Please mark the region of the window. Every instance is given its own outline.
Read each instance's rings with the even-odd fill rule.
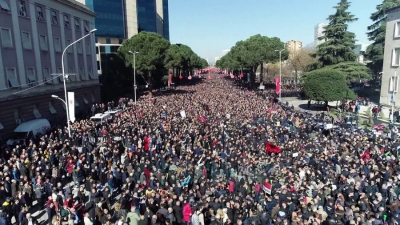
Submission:
[[[53,102],[49,102],[49,110],[51,114],[56,114],[57,112],[52,103]]]
[[[89,42],[86,42],[86,53],[87,55],[91,55],[91,51],[90,44]]]
[[[7,1],[5,0],[0,0],[0,11],[4,11],[9,12],[11,11],[10,7]]]
[[[56,11],[51,11],[51,20],[53,25],[58,25],[58,16]]]
[[[27,17],[26,2],[23,0],[19,0],[19,15],[25,17]]]
[[[36,78],[34,68],[27,68],[26,71],[27,79],[29,87],[30,86],[34,86],[36,81]]]
[[[84,29],[85,33],[89,33],[90,29],[89,26],[89,22],[88,21],[84,21]]]
[[[75,105],[75,107],[77,107],[79,106],[78,100],[76,98],[74,103]]]
[[[397,93],[398,89],[398,77],[396,76],[391,76],[389,82],[389,91],[392,92]]]
[[[94,75],[93,74],[92,68],[90,66],[88,69],[88,75],[91,79],[95,79]]]
[[[55,52],[61,52],[61,39],[57,37],[55,37],[54,40],[54,48]]]
[[[119,44],[122,44],[123,43],[123,39],[119,39]]]
[[[22,32],[22,45],[24,49],[32,49],[32,45],[30,33],[26,32]]]
[[[39,111],[37,106],[35,104],[33,107],[33,113],[35,118],[37,119],[42,117],[41,113]]]
[[[81,67],[79,70],[79,75],[81,79],[82,80],[86,80],[85,73],[84,74],[84,69]]]
[[[71,45],[67,50],[68,53],[72,53],[73,52],[73,48]],[[71,41],[70,40],[66,40],[66,46],[70,45],[71,43]]]
[[[95,102],[95,98],[92,92],[91,95],[92,102]]]
[[[74,68],[72,67],[70,67],[68,71],[68,76],[69,74],[68,79],[68,80],[72,81],[76,81],[74,72]]]
[[[110,38],[106,38],[106,44],[111,44],[111,39]]]
[[[400,48],[394,48],[392,52],[392,66],[394,66],[398,67],[400,62]]]
[[[48,49],[47,37],[44,35],[40,35],[39,38],[40,49],[43,51],[47,51]]]
[[[44,21],[44,17],[43,8],[40,6],[36,6],[36,14],[37,14],[36,16],[38,21]]]
[[[82,54],[83,49],[81,48],[83,48],[82,45],[82,41],[81,41],[77,43],[77,50],[78,54]]]
[[[43,68],[43,73],[44,81],[49,84],[52,83],[52,80],[50,72],[50,68]]]
[[[86,94],[83,95],[83,100],[85,104],[89,104],[89,102],[86,97]]]
[[[8,68],[6,71],[7,78],[8,82],[8,87],[11,88],[15,88],[19,87],[19,83],[17,77],[15,68]]]
[[[75,30],[80,31],[80,19],[79,18],[75,18]]]
[[[399,38],[400,36],[400,21],[399,21],[395,23],[394,36],[395,38]]]
[[[1,28],[1,36],[2,46],[6,48],[12,48],[13,46],[12,38],[10,29],[5,28]]]
[[[19,109],[15,109],[14,112],[14,116],[16,123],[16,124],[20,124],[23,120]]]
[[[71,28],[70,23],[69,16],[68,15],[64,15],[64,27],[68,29],[70,29]]]

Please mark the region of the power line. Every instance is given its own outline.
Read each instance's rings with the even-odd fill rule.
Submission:
[[[42,80],[42,82],[40,82],[40,83],[36,85],[20,91],[13,93],[13,95],[14,95],[27,91],[42,85],[47,83],[48,82],[58,78],[58,77],[63,76],[62,73],[61,75],[55,76],[55,77],[48,80]],[[21,86],[23,85],[19,86],[19,87],[23,87]]]

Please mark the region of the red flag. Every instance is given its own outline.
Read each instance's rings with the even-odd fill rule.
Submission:
[[[280,149],[279,147],[268,142],[266,142],[266,152],[269,153],[275,153],[279,154],[280,153]]]
[[[276,90],[276,94],[280,93],[281,91],[281,87],[280,78],[278,77],[275,78]]]
[[[169,75],[169,82],[171,85],[172,81],[172,76],[173,76],[171,72]]]
[[[271,184],[268,182],[264,182],[262,187],[263,191],[270,195],[271,195],[272,189],[272,184]]]
[[[179,79],[183,79],[183,76],[181,75],[180,74]]]
[[[242,79],[244,76],[243,74],[240,74],[239,77],[240,78]]]

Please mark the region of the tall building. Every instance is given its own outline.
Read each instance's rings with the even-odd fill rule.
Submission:
[[[289,51],[290,55],[292,55],[301,50],[302,48],[302,43],[303,42],[299,41],[289,40],[291,41],[287,41],[285,45],[285,48]]]
[[[364,44],[360,43],[358,44],[356,44],[354,50],[353,48],[353,52],[357,55],[357,57],[356,61],[360,63],[365,63],[364,61],[364,57],[366,50],[366,49],[368,46]]]
[[[8,133],[13,131],[18,124],[37,118],[46,118],[54,122],[59,118],[64,118],[65,112],[65,103],[50,96],[57,95],[63,98],[64,94],[61,57],[64,49],[71,43],[90,32],[94,27],[95,13],[84,5],[72,0],[0,0],[0,106],[1,110],[0,117],[0,133]],[[66,50],[64,61],[65,72],[70,75],[67,81],[67,90],[75,93],[75,103],[76,111],[89,109],[92,103],[100,101],[100,87],[96,68],[95,47],[95,36],[91,35]]]
[[[161,35],[169,41],[169,23],[168,0],[77,0],[87,6],[96,13],[95,24],[98,31],[96,33],[97,43],[101,44],[116,45],[121,44],[123,40],[131,37],[142,31],[155,32]]]
[[[324,35],[323,33],[327,24],[323,23],[320,23],[316,25],[314,29],[314,47],[315,47],[324,42],[324,40],[320,40],[318,39]]]

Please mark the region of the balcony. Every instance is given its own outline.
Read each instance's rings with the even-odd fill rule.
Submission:
[[[5,90],[1,90],[0,93],[0,101],[4,100],[27,97],[40,94],[53,93],[63,90],[63,83],[58,83],[56,84],[44,84],[40,86],[34,87],[24,86],[26,87],[20,88],[10,88]],[[87,81],[67,82],[67,91],[72,91],[75,89],[77,89],[91,86],[100,85],[99,80],[85,80]]]

